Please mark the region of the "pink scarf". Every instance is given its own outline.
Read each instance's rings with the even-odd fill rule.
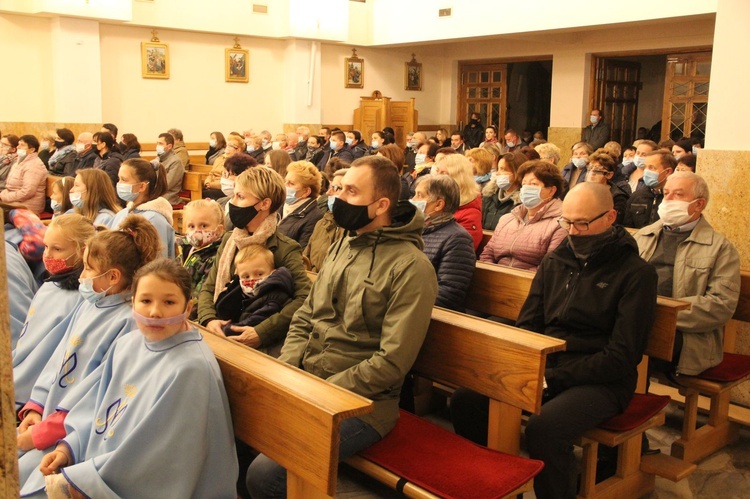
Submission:
[[[226,286],[232,280],[231,267],[237,251],[251,244],[259,244],[265,246],[269,237],[275,233],[277,225],[277,217],[275,213],[272,213],[263,221],[258,229],[252,234],[248,233],[246,229],[242,228],[234,228],[231,236],[228,240],[221,254],[218,266],[216,282],[214,294],[214,302],[216,302],[219,296]]]

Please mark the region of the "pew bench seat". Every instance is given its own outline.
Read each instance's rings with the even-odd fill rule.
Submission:
[[[490,449],[476,444],[417,416],[401,410],[400,418],[395,428],[383,439],[346,462],[359,469],[365,468],[369,474],[378,473],[378,478],[408,497],[420,497],[417,486],[439,497],[464,498],[492,498],[512,495],[535,477],[543,468],[542,462]],[[371,463],[378,465],[382,470],[372,467]]]
[[[655,486],[655,476],[658,475],[676,482],[694,472],[697,466],[663,454],[654,455],[646,462],[641,455],[642,434],[647,430],[663,425],[665,421],[665,414],[663,410],[671,401],[671,397],[636,393],[625,411],[586,433],[579,444],[583,450],[583,466],[581,482],[580,497],[640,497],[652,491]],[[609,447],[618,447],[618,463],[616,475],[596,484],[596,467],[598,455],[598,445],[605,445]]]
[[[729,419],[730,390],[750,377],[750,356],[724,352],[724,360],[718,365],[696,376],[679,376],[680,392],[685,396],[685,405],[682,436],[672,444],[671,454],[685,461],[693,463],[736,441],[739,437],[739,425]],[[699,406],[699,398],[701,394],[708,396],[710,400],[708,423],[699,428],[697,426],[697,418]]]

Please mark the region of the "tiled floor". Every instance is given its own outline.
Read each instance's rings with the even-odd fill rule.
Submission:
[[[707,458],[699,464],[698,470],[689,477],[676,484],[664,479],[656,478],[656,489],[648,498],[653,499],[717,499],[750,498],[750,429],[742,428],[740,435],[740,440],[733,445]],[[403,496],[382,486],[378,483],[350,468],[343,466],[339,474],[338,490],[336,497],[348,499],[379,498],[397,498]],[[682,422],[682,410],[671,405],[667,410],[667,426],[648,432],[652,448],[659,448],[663,452],[669,453],[671,444],[679,435]],[[442,426],[450,427],[448,420],[442,414],[428,418]],[[524,499],[530,499],[535,497],[533,493],[526,493]]]

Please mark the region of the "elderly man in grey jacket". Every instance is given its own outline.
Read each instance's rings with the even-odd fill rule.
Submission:
[[[740,287],[740,262],[738,252],[727,238],[714,230],[702,215],[709,198],[708,188],[703,178],[691,172],[676,172],[669,177],[663,189],[664,199],[659,207],[660,220],[640,230],[635,236],[641,257],[655,266],[658,274],[658,294],[690,302],[691,309],[678,312],[678,334],[675,340],[673,367],[678,374],[696,375],[721,363],[723,356],[723,327],[732,316],[738,302]]]

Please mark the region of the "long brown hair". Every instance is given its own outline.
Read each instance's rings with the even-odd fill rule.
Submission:
[[[121,208],[111,181],[108,175],[102,170],[90,168],[77,171],[75,175],[80,176],[82,183],[86,186],[87,197],[82,208],[76,208],[75,212],[82,215],[93,223],[101,209],[107,209],[117,213]]]
[[[59,189],[62,195],[62,200],[60,214],[64,213],[73,208],[72,204],[69,197],[70,190],[72,189],[75,178],[67,176],[61,178],[57,180],[53,183],[53,188],[55,187]]]

